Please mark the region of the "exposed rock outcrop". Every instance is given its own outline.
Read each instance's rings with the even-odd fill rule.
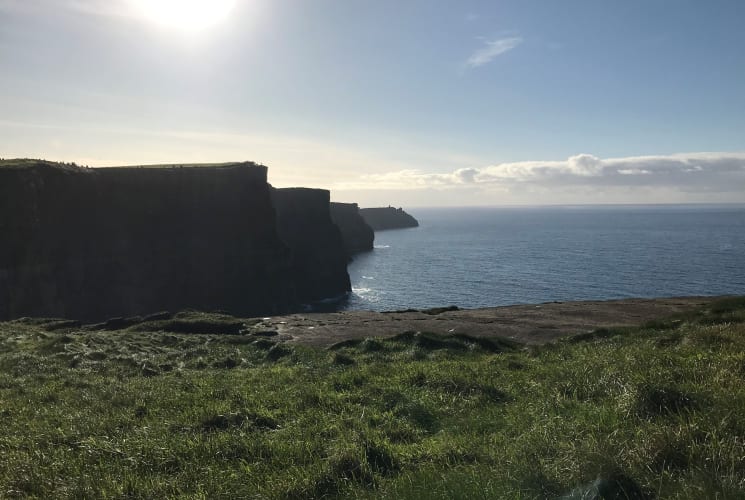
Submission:
[[[331,218],[334,223],[340,229],[345,250],[349,257],[356,253],[372,250],[374,241],[374,231],[364,220],[360,214],[358,205],[355,203],[345,203],[331,202],[330,209]]]
[[[340,294],[349,288],[342,246],[328,215],[328,192],[301,198],[292,213],[302,217],[304,237],[317,239],[309,256],[297,250],[297,239],[287,237],[286,229],[294,224],[284,210],[285,243],[280,238],[265,167],[251,163],[187,167],[138,167],[91,169],[40,161],[0,162],[0,320],[25,316],[67,317],[88,321],[188,308],[223,310],[242,315],[265,315],[293,310],[309,296]],[[321,267],[302,272],[304,264]],[[327,257],[316,254],[326,250]]]
[[[272,189],[272,196],[277,215],[277,225],[280,238],[291,249],[291,270],[296,282],[296,292],[299,299],[306,303],[340,295],[351,290],[350,280],[346,269],[347,255],[343,246],[341,231],[331,220],[329,204],[330,193],[326,190],[303,188]]]
[[[391,229],[418,227],[419,223],[416,219],[407,213],[401,208],[390,207],[370,208],[366,208],[360,209],[360,214],[368,225],[375,231]]]

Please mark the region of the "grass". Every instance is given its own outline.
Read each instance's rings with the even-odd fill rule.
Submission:
[[[20,169],[38,166],[47,166],[64,168],[73,165],[62,162],[51,161],[38,159],[19,158],[11,159],[6,159],[0,158],[0,169]]]
[[[260,322],[195,312],[111,321],[92,329],[57,320],[20,320],[0,325],[0,497],[61,498],[585,498],[591,491],[609,498],[745,498],[745,299],[732,299],[688,314],[634,328],[600,330],[552,345],[526,348],[501,341],[410,332],[394,337],[343,342],[328,349],[311,349],[277,342]]]
[[[65,167],[68,166],[78,166],[73,162],[69,163],[36,159],[22,158],[6,159],[0,158],[0,168],[15,169],[39,166]],[[259,165],[252,162],[224,162],[222,163],[194,163],[172,164],[160,164],[138,165],[122,166],[117,168],[151,168],[155,169],[164,168],[205,168],[228,167],[246,164]]]

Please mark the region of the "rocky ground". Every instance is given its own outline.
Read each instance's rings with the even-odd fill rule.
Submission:
[[[527,344],[543,344],[570,335],[588,332],[599,328],[623,326],[635,326],[707,305],[721,297],[675,297],[677,298],[632,299],[604,301],[554,302],[535,305],[522,305],[477,309],[452,310],[448,307],[420,311],[380,312],[362,311],[298,314],[265,318],[254,328],[266,329],[267,333],[277,332],[280,340],[307,345],[328,346],[340,341],[382,336],[392,336],[408,331],[420,331],[441,334],[455,333],[483,337],[501,337]]]

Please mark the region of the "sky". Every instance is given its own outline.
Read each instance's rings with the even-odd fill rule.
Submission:
[[[330,189],[333,201],[357,202],[362,206],[460,206],[625,203],[745,203],[745,2],[739,0],[279,0],[0,0],[0,158],[26,157],[75,162],[94,167],[139,164],[253,161],[269,166],[269,181],[276,187],[303,186]]]

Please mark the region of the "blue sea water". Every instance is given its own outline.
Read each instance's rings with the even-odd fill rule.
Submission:
[[[745,205],[618,206],[515,208],[421,209],[408,211],[421,222],[418,228],[376,232],[374,251],[357,255],[349,267],[353,293],[341,307],[347,310],[390,310],[454,305],[465,308],[558,301],[697,295],[745,294]]]

